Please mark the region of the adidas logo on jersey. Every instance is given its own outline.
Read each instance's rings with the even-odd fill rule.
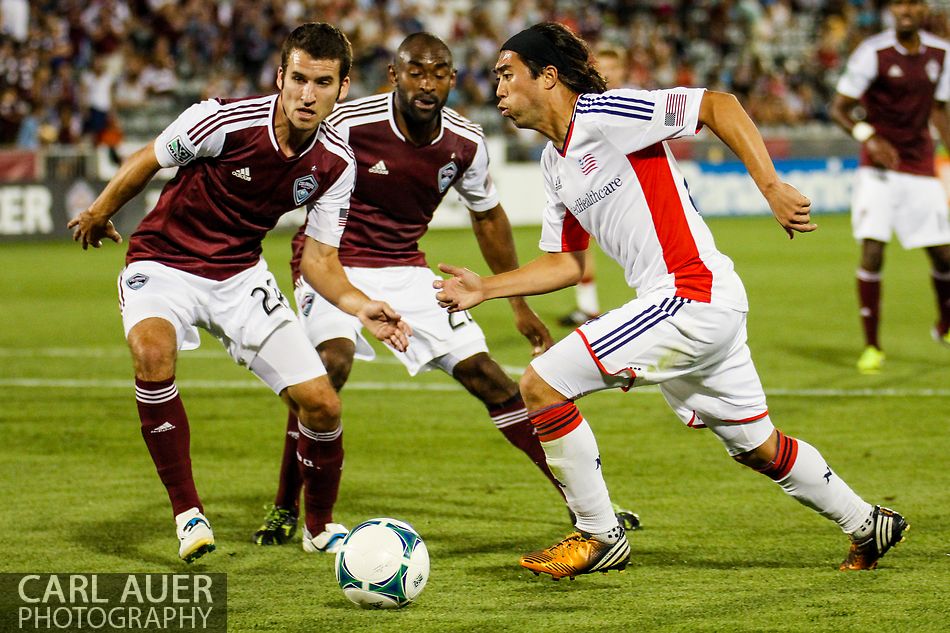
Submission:
[[[171,423],[167,421],[162,424],[151,431],[152,434],[160,433],[172,430],[176,428],[175,425],[171,424]]]
[[[245,167],[246,168],[240,168],[231,172],[235,176],[249,182],[251,181],[251,177],[249,172],[249,168]]]
[[[370,174],[384,175],[388,175],[388,170],[383,160],[380,160],[368,170]]]

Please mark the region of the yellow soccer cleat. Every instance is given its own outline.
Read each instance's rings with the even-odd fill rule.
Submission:
[[[934,340],[944,346],[950,347],[950,329],[941,334],[937,325],[931,329],[931,334]]]
[[[574,532],[556,544],[546,549],[525,554],[520,558],[520,564],[537,575],[542,573],[549,574],[553,580],[596,572],[606,572],[614,569],[622,571],[628,564],[630,557],[630,546],[624,534],[615,543],[609,544],[594,539],[579,532]]]
[[[197,507],[194,507],[176,516],[177,532],[180,544],[179,551],[179,557],[185,562],[190,564],[202,556],[215,550],[215,543],[213,534],[210,524],[205,516],[201,513]]]
[[[879,373],[885,360],[885,355],[883,351],[873,346],[867,346],[862,353],[858,360],[856,365],[859,372],[863,374],[871,375]]]

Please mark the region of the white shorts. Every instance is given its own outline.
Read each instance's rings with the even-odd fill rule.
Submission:
[[[948,214],[947,194],[941,182],[935,177],[929,177],[869,167],[859,167],[854,185],[851,215],[853,235],[856,240],[871,239],[886,243],[890,241],[892,234],[896,234],[902,246],[907,249],[950,244],[950,218]]]
[[[479,353],[488,351],[483,332],[468,312],[450,314],[438,305],[432,283],[438,277],[426,267],[410,266],[380,268],[343,267],[350,282],[372,299],[385,301],[412,327],[412,333],[406,353],[390,349],[412,375],[438,368],[451,375],[454,366],[460,361]],[[345,313],[328,302],[300,278],[294,292],[300,320],[313,346],[335,338],[349,339],[356,344],[356,359],[371,360],[375,358],[375,352],[362,334],[362,325],[357,317]]]
[[[609,388],[627,389],[648,385],[657,385],[671,408],[684,423],[692,427],[709,427],[723,442],[732,456],[757,448],[768,438],[774,428],[768,416],[765,395],[746,343],[746,314],[731,309],[681,298],[651,298],[636,299],[583,325],[532,362],[532,367],[545,382],[569,399]]]
[[[147,318],[158,317],[169,321],[175,328],[179,350],[195,349],[200,345],[199,326],[220,340],[234,360],[242,366],[247,366],[277,393],[286,387],[326,374],[325,370],[318,356],[311,347],[263,259],[254,266],[223,281],[211,280],[151,261],[140,261],[129,264],[118,276],[118,291],[125,335],[138,323]]]

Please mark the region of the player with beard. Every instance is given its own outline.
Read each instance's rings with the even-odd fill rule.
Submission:
[[[493,423],[509,442],[526,454],[552,483],[556,484],[544,460],[544,453],[528,419],[518,386],[489,355],[482,330],[467,312],[446,315],[430,292],[435,277],[418,246],[438,206],[451,187],[470,211],[473,230],[484,259],[494,273],[515,269],[518,263],[510,225],[488,173],[488,155],[482,129],[445,105],[456,78],[451,52],[439,38],[427,33],[416,33],[403,40],[388,71],[393,92],[363,98],[337,107],[328,120],[354,150],[358,173],[346,228],[340,246],[340,259],[351,282],[363,291],[387,299],[413,329],[413,341],[408,350],[395,354],[412,376],[437,368],[451,376],[484,404]],[[296,444],[297,422],[290,415],[276,500],[253,540],[262,545],[286,543],[296,531],[301,473],[312,467],[327,472],[326,488],[307,492],[307,507],[318,505],[322,521],[311,522],[309,513],[303,539],[304,550],[335,552],[346,533],[345,526],[331,521],[343,461],[342,430],[313,435],[321,449],[313,465],[297,463]],[[300,274],[302,232],[294,239],[293,273],[299,318],[327,368],[335,390],[343,389],[355,358],[370,360],[376,355],[361,334],[361,323],[320,297]],[[510,299],[517,329],[528,339],[536,355],[553,344],[547,329],[521,297]],[[635,527],[638,517],[618,508],[620,520],[628,527]]]

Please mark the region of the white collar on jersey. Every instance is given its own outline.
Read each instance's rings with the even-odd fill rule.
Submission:
[[[279,94],[272,95],[273,101],[269,118],[268,127],[268,135],[273,147],[278,154],[286,160],[291,161],[299,159],[310,151],[315,145],[325,123],[322,122],[313,135],[310,144],[304,149],[298,152],[293,156],[287,156],[279,146],[275,133],[275,124],[277,103]]]
[[[390,126],[394,134],[402,141],[408,143],[407,140],[398,128],[395,118],[395,90],[390,93],[390,97],[388,100],[388,115]],[[440,129],[438,134],[428,145],[432,145],[440,141],[444,134],[445,125],[443,113],[440,110]]]

